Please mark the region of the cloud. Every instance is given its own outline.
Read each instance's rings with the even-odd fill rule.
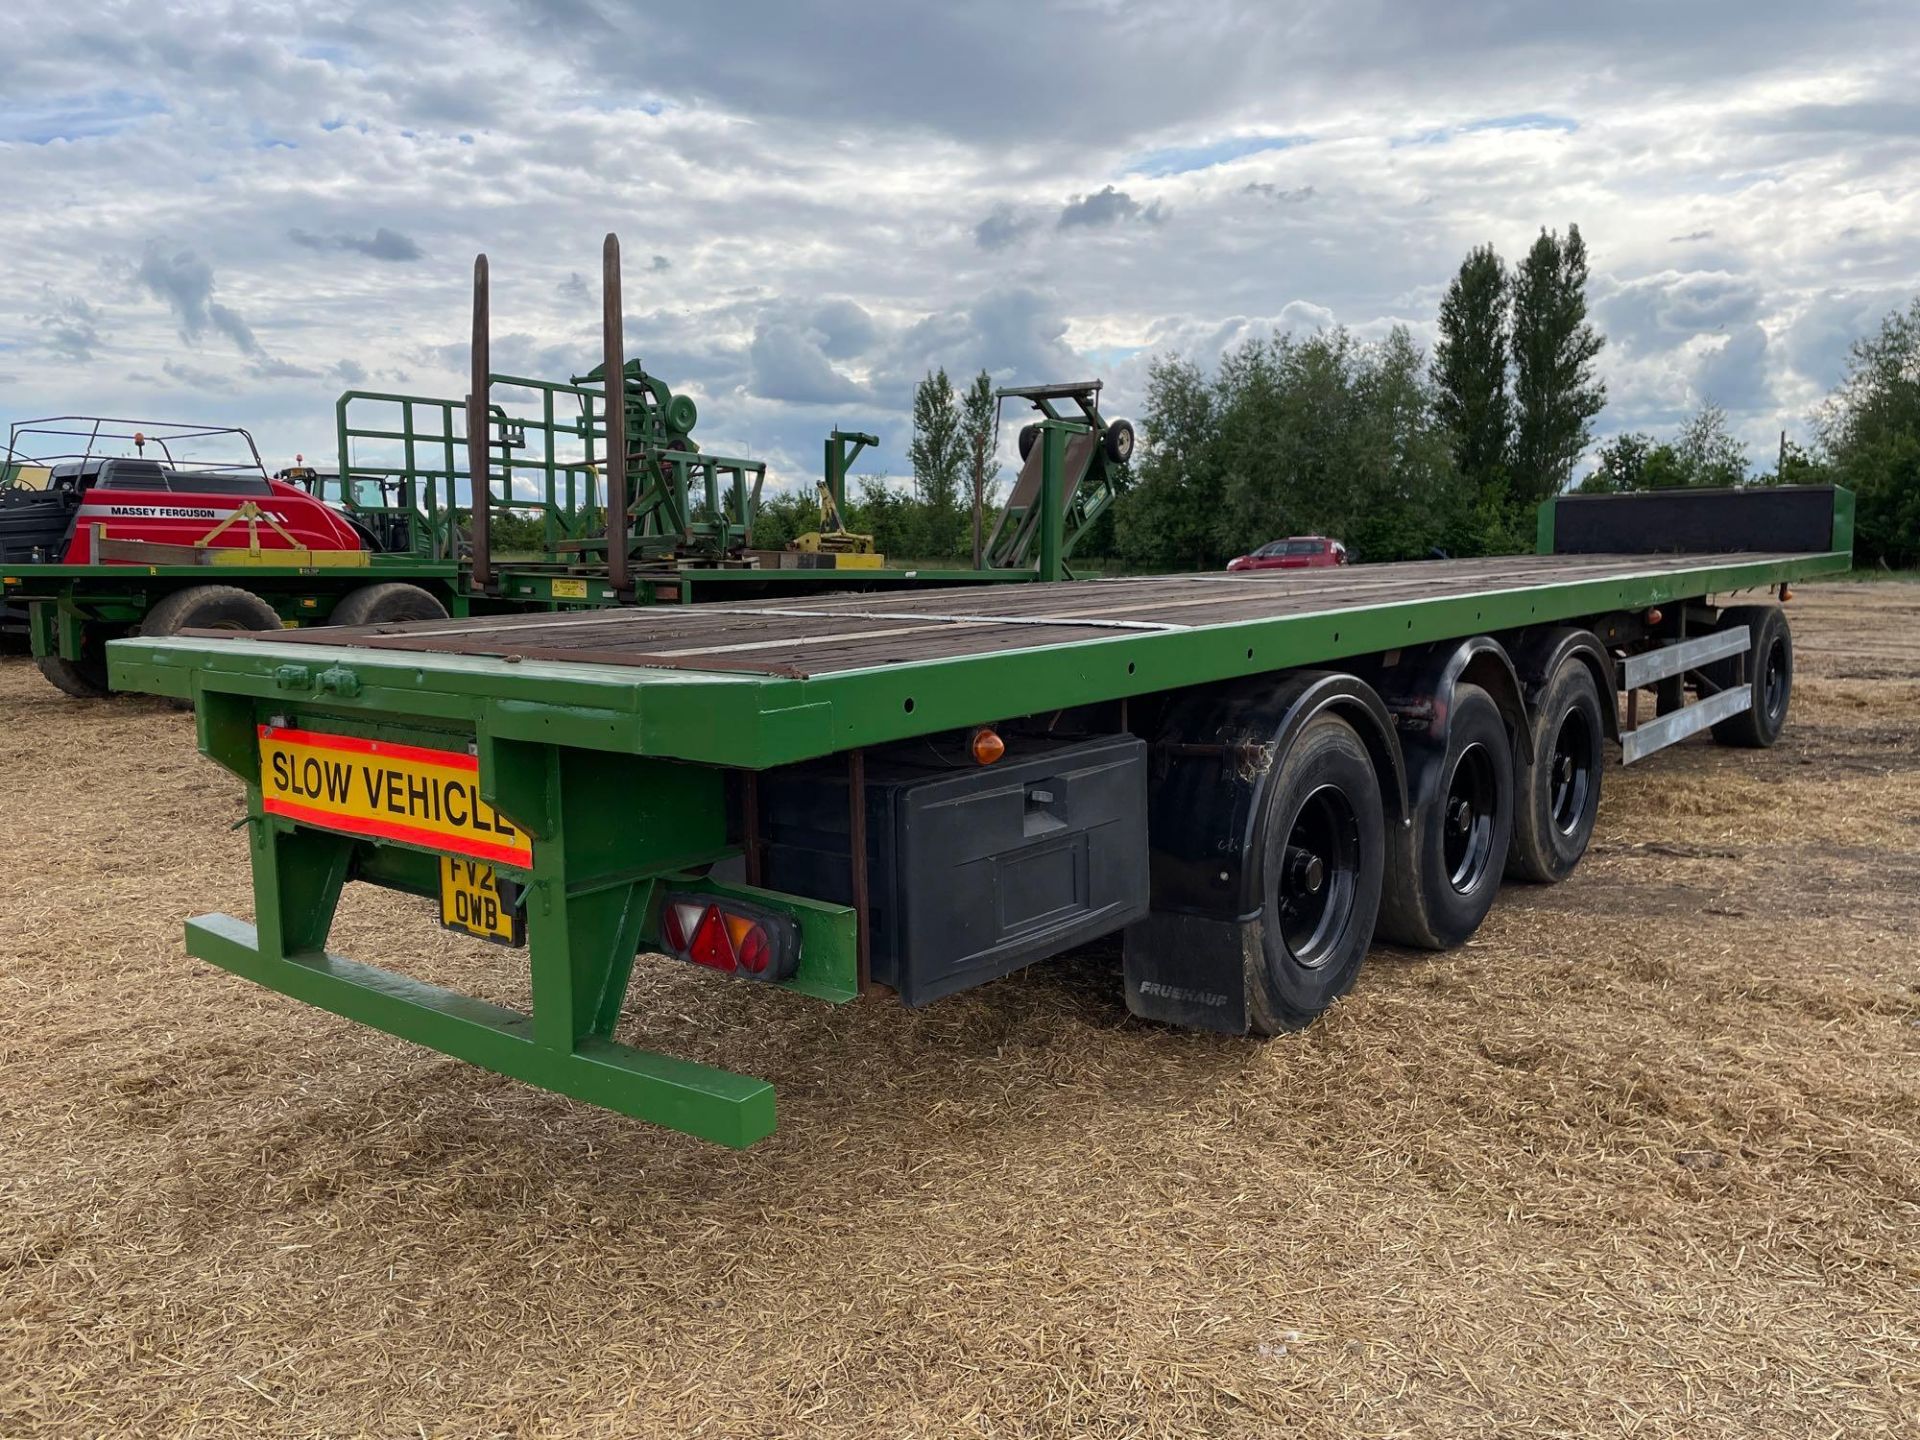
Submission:
[[[1920,104],[1909,99],[1885,97],[1837,103],[1814,103],[1797,105],[1751,121],[1752,128],[1763,131],[1798,134],[1859,136],[1888,136],[1912,141],[1920,140]]]
[[[0,177],[14,197],[0,282],[0,367],[16,375],[0,402],[15,413],[65,409],[107,357],[174,410],[212,394],[273,451],[308,449],[331,429],[336,356],[350,355],[379,387],[458,397],[465,388],[468,256],[493,256],[496,364],[519,373],[566,376],[598,357],[598,236],[622,227],[630,256],[629,350],[701,402],[703,444],[814,473],[824,404],[891,441],[872,464],[901,474],[910,387],[930,363],[1011,380],[1106,376],[1115,410],[1136,413],[1150,358],[1172,348],[1208,356],[1248,335],[1337,318],[1365,336],[1405,319],[1428,341],[1441,292],[1468,247],[1490,240],[1512,263],[1542,225],[1578,220],[1589,243],[1611,400],[1601,426],[1666,430],[1709,386],[1750,397],[1747,440],[1801,420],[1838,375],[1848,343],[1920,287],[1920,106],[1901,79],[1920,68],[1920,28],[1888,25],[1885,0],[1652,6],[1437,6],[1405,0],[1288,9],[1283,21],[1237,0],[1046,5],[997,0],[957,8],[856,0],[824,9],[757,0],[667,14],[606,0],[444,0],[317,12],[285,0],[249,0],[244,28],[214,35],[211,9],[66,0],[1,18]],[[225,372],[212,393],[161,373],[166,358]],[[646,52],[644,84],[605,57]]]
[[[1638,351],[1668,350],[1703,332],[1718,333],[1754,322],[1759,316],[1765,296],[1763,288],[1753,277],[1720,272],[1667,270],[1619,284],[1600,298],[1594,309],[1609,339]]]
[[[1766,409],[1774,399],[1769,363],[1769,341],[1766,331],[1758,324],[1745,324],[1734,329],[1721,344],[1704,352],[1696,373],[1693,386],[1701,399],[1718,405],[1731,413],[1756,412]]]
[[[259,346],[251,329],[238,313],[212,299],[214,282],[212,267],[189,248],[170,252],[157,241],[149,241],[135,273],[138,282],[172,309],[181,335],[194,344],[210,329],[227,337],[243,355],[259,354]]]
[[[666,255],[655,254],[650,258],[649,271],[656,273],[666,271],[672,268],[672,263]]]
[[[808,327],[823,353],[831,358],[844,359],[862,354],[872,345],[879,332],[873,317],[866,309],[851,300],[839,299],[827,302],[814,309],[808,318]]]
[[[1243,193],[1257,194],[1281,204],[1299,204],[1313,199],[1317,192],[1315,186],[1311,185],[1288,189],[1283,189],[1270,182],[1249,182],[1244,188]]]
[[[1036,288],[1016,285],[993,289],[966,304],[923,316],[887,341],[876,368],[875,390],[904,407],[914,383],[929,371],[943,367],[958,381],[985,370],[1000,384],[1029,384],[1080,379],[1087,365],[1066,338],[1070,327],[1058,296]]]
[[[55,295],[50,287],[46,290],[44,306],[36,317],[45,345],[56,357],[76,363],[88,363],[94,358],[94,350],[100,340],[98,326],[102,317],[100,310],[78,295]]]
[[[991,252],[1005,249],[1032,231],[1039,224],[1034,218],[1018,214],[1012,206],[1003,204],[995,207],[988,215],[974,226],[972,233],[976,245],[982,250]]]
[[[856,381],[836,370],[819,342],[801,328],[778,322],[757,326],[750,348],[751,392],[765,399],[802,404],[833,404],[869,400],[869,392]]]
[[[1826,291],[1814,296],[1786,330],[1782,349],[1791,368],[1823,390],[1836,386],[1845,373],[1851,347],[1858,338],[1876,333],[1885,316],[1905,305],[1914,292],[1894,289],[1877,289],[1865,291]]]
[[[344,233],[321,234],[298,228],[288,231],[289,239],[300,246],[321,251],[341,251],[357,253],[374,259],[391,262],[410,262],[423,259],[424,253],[416,241],[406,235],[386,227],[378,227],[372,235],[363,237]]]
[[[364,385],[368,378],[368,373],[363,365],[350,359],[340,359],[329,369],[328,374],[342,382],[349,388],[358,388]]]
[[[1150,223],[1159,223],[1165,216],[1159,201],[1144,207],[1128,193],[1109,184],[1098,192],[1072,198],[1064,206],[1058,218],[1058,228],[1085,227],[1095,228],[1115,225],[1125,221],[1141,220]]]
[[[231,387],[231,377],[222,373],[176,360],[170,359],[163,363],[162,370],[165,375],[186,388],[197,391],[222,391]]]
[[[300,380],[320,379],[326,372],[260,353],[248,365],[248,373],[257,378],[271,380],[293,379]]]

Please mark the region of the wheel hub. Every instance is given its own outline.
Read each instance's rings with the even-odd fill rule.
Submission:
[[[1336,786],[1325,786],[1309,795],[1294,816],[1274,878],[1274,905],[1279,937],[1296,963],[1308,969],[1323,965],[1338,951],[1340,939],[1353,906],[1360,861],[1359,823],[1350,799]]]
[[[1304,894],[1317,895],[1325,884],[1326,862],[1320,855],[1310,850],[1295,846],[1288,849],[1288,862],[1292,884],[1296,890]]]
[[[1451,831],[1457,836],[1467,834],[1472,828],[1474,816],[1472,803],[1463,798],[1455,796],[1448,800],[1448,824]]]
[[[1548,775],[1549,786],[1548,809],[1553,826],[1563,835],[1571,835],[1578,829],[1587,809],[1591,792],[1594,733],[1584,712],[1572,708],[1563,717],[1555,738]]]
[[[1493,865],[1493,818],[1496,808],[1498,791],[1492,755],[1484,745],[1471,744],[1461,752],[1450,775],[1443,814],[1443,858],[1449,881],[1457,893],[1472,893],[1483,883]]]

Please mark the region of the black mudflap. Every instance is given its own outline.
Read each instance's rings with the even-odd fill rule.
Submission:
[[[1128,1011],[1141,1018],[1194,1029],[1241,1035],[1250,1031],[1245,981],[1248,956],[1261,957],[1259,920],[1229,921],[1176,912],[1153,912],[1128,926],[1124,935],[1124,973]]]

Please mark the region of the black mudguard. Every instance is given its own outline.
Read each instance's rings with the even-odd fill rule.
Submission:
[[[1171,702],[1151,743],[1148,803],[1151,912],[1125,931],[1124,960],[1127,1000],[1131,1013],[1165,1023],[1240,1035],[1249,1029],[1245,980],[1247,956],[1259,954],[1264,886],[1260,849],[1273,797],[1271,782],[1292,739],[1315,717],[1332,710],[1354,726],[1374,760],[1388,826],[1404,825],[1410,813],[1406,770],[1392,714],[1371,686],[1352,674],[1304,670],[1195,690]]]

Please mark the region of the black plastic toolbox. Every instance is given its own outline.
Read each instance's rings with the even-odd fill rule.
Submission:
[[[1061,742],[1018,741],[997,765],[955,767],[900,751],[871,752],[866,777],[872,975],[912,1005],[926,1004],[1120,928],[1147,913],[1149,888],[1146,836],[1146,745],[1135,736],[1121,735]],[[760,783],[765,886],[843,904],[852,900],[846,764],[834,761],[771,772]]]

